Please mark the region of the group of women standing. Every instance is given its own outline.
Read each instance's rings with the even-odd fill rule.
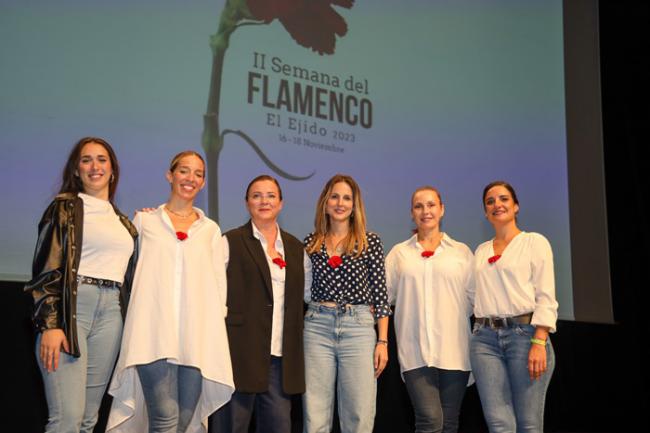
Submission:
[[[552,255],[548,241],[540,234],[523,232],[517,227],[518,200],[514,189],[505,182],[490,183],[483,192],[484,214],[496,232],[493,239],[480,245],[473,256],[469,248],[440,230],[445,208],[439,190],[429,186],[416,189],[411,199],[411,215],[416,227],[414,236],[392,248],[385,260],[381,238],[366,229],[366,216],[360,188],[351,176],[337,175],[328,180],[317,201],[314,231],[302,242],[280,228],[277,221],[284,202],[279,182],[266,174],[252,180],[244,197],[251,221],[222,235],[219,227],[192,204],[206,180],[204,159],[192,150],[175,155],[166,174],[171,190],[168,200],[156,209],[137,213],[132,223],[112,204],[119,177],[119,165],[111,146],[101,138],[87,137],[75,144],[64,170],[62,188],[42,217],[33,265],[33,278],[26,287],[34,297],[34,323],[39,332],[35,348],[44,383],[49,411],[48,432],[92,432],[106,387],[114,398],[107,430],[118,432],[206,432],[208,416],[213,413],[213,432],[247,432],[254,413],[258,432],[288,432],[291,428],[291,394],[303,394],[303,432],[331,432],[335,400],[342,432],[372,432],[375,417],[376,381],[388,362],[388,320],[393,304],[400,370],[413,405],[417,432],[457,432],[460,407],[472,370],[490,432],[542,432],[544,398],[555,362],[548,334],[554,331],[557,316]]]

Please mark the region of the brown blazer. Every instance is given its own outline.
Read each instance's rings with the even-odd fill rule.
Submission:
[[[225,233],[229,244],[229,260],[227,268],[228,296],[227,300],[228,312],[226,321],[236,390],[240,392],[255,393],[267,391],[271,352],[271,334],[273,307],[272,285],[270,272],[264,251],[259,240],[254,237],[250,220],[247,224]],[[305,389],[303,344],[303,331],[304,251],[302,243],[292,235],[280,230],[285,252],[286,269],[284,319],[282,357],[283,379],[283,391],[289,394],[303,393]]]

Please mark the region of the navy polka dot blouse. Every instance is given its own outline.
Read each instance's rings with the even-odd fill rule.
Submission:
[[[391,312],[387,294],[385,274],[383,245],[380,239],[375,233],[367,232],[368,248],[357,258],[347,255],[341,256],[342,262],[338,267],[334,268],[328,264],[329,256],[323,243],[319,251],[310,254],[313,274],[311,292],[311,300],[317,302],[331,301],[341,305],[352,304],[357,305],[362,304],[374,306],[376,318],[389,316]],[[313,237],[313,233],[307,236],[304,241],[305,246],[309,245]]]

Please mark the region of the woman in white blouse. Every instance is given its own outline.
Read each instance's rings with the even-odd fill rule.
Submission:
[[[200,209],[193,207],[193,201],[204,184],[205,165],[202,157],[194,151],[184,151],[175,156],[166,175],[171,187],[170,199],[152,212],[137,214],[133,222],[141,235],[140,252],[124,333],[120,356],[109,391],[114,397],[107,430],[118,432],[206,432],[209,415],[229,400],[234,388],[225,323],[227,291],[221,232],[217,224],[205,216]]]
[[[411,216],[417,228],[416,234],[407,240],[393,247],[386,260],[387,287],[391,304],[395,305],[394,318],[400,367],[414,410],[416,432],[438,432],[450,433],[458,431],[458,417],[470,373],[469,351],[470,325],[473,297],[473,255],[465,244],[455,241],[439,228],[444,212],[444,207],[438,190],[430,185],[416,189],[411,198]]]
[[[558,305],[555,298],[553,259],[550,245],[546,238],[537,233],[520,231],[516,218],[520,204],[512,186],[502,180],[487,184],[483,192],[483,204],[486,216],[495,231],[495,238],[478,246],[475,253],[476,293],[474,313],[476,320],[471,341],[470,358],[484,413],[490,432],[542,432],[545,395],[554,369],[554,354],[548,334],[555,331]]]

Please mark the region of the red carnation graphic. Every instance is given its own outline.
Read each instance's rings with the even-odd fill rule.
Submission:
[[[347,32],[347,25],[342,16],[338,14],[332,6],[336,5],[348,9],[352,7],[353,0],[278,0],[274,1],[264,0],[247,0],[248,7],[254,18],[269,23],[275,19],[279,20],[291,36],[298,44],[321,54],[333,54],[336,42],[336,36],[343,37]]]
[[[177,231],[176,234],[178,240],[183,241],[188,237],[187,233],[181,231]]]
[[[282,258],[278,257],[272,260],[273,263],[280,267],[280,269],[283,269],[285,266],[286,268],[286,263]]]
[[[342,258],[340,256],[336,255],[332,256],[331,256],[327,262],[329,266],[335,269],[340,266],[343,262]]]
[[[348,28],[345,19],[336,11],[335,6],[348,9],[352,7],[354,0],[226,0],[220,16],[217,32],[210,36],[210,47],[212,51],[212,70],[206,111],[203,117],[203,132],[201,141],[207,157],[208,208],[210,217],[218,222],[219,182],[218,175],[219,157],[227,135],[234,135],[250,146],[270,169],[283,178],[296,181],[310,179],[316,172],[306,175],[297,175],[289,173],[272,162],[254,139],[243,131],[223,128],[219,121],[221,97],[222,74],[226,51],[230,45],[230,38],[236,30],[246,26],[263,25],[269,24],[277,19],[298,44],[320,54],[331,54],[335,52],[337,38],[346,35]]]
[[[434,255],[436,251],[426,250],[421,253],[421,257],[428,258]]]

